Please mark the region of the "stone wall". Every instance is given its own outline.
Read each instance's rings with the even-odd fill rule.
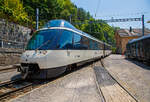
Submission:
[[[31,29],[19,25],[11,22],[9,22],[3,19],[0,19],[0,65],[7,65],[19,63],[21,54],[23,52],[27,42],[29,40],[30,36]]]
[[[23,52],[11,52],[13,51],[8,52],[8,50],[6,51],[0,52],[0,66],[5,66],[9,65],[18,64],[20,61],[21,53]]]

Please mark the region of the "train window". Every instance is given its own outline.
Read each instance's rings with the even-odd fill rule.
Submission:
[[[103,47],[103,43],[99,43],[100,48],[102,51]]]
[[[88,38],[85,37],[74,33],[74,49],[86,50],[89,49],[89,42]]]
[[[57,48],[60,49],[73,49],[73,45],[72,41],[73,37],[73,32],[65,30],[62,30],[62,33],[57,45]]]
[[[150,39],[145,39],[144,42],[146,52],[149,52],[150,48],[150,46],[146,46],[150,44]]]
[[[98,42],[95,42],[95,50],[96,50],[100,49],[98,47]]]
[[[93,50],[98,50],[98,45],[96,41],[93,41]]]
[[[81,49],[81,35],[75,34],[74,32],[74,49]]]
[[[89,50],[89,41],[87,37],[82,36],[81,41],[82,48],[87,50],[88,48]]]
[[[56,43],[57,39],[59,36],[59,30],[43,30],[36,32],[32,37],[27,45],[27,48],[25,49],[29,50],[33,50],[37,49],[42,50],[55,49],[56,47]]]
[[[100,43],[98,43],[98,50],[102,49],[100,47]]]
[[[93,40],[90,39],[89,44],[90,50],[93,50],[94,48],[94,44]]]

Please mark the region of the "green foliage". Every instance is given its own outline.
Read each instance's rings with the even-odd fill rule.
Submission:
[[[112,47],[111,50],[112,48],[112,53],[115,54],[116,52],[116,47]]]
[[[90,34],[96,38],[103,41],[111,44],[115,43],[114,36],[114,29],[111,27],[106,23],[101,20],[90,19],[90,20],[84,22],[86,23],[82,24],[80,29],[84,31],[85,32],[89,33]]]
[[[21,0],[4,0],[0,2],[0,15],[1,13],[0,17],[3,18],[7,19],[14,22],[21,24],[25,24],[24,23],[29,21],[28,17],[27,19],[28,16],[26,12],[24,11],[23,4],[19,1]]]
[[[101,20],[96,20],[91,16],[89,12],[85,11],[83,8],[79,8],[70,1],[72,0],[20,0],[0,0],[0,17],[1,17],[20,24],[23,25],[29,24],[28,27],[35,28],[36,14],[36,8],[39,8],[40,15],[39,16],[39,23],[40,27],[44,25],[47,21],[54,19],[63,19],[69,21],[70,21],[71,18],[71,22],[76,28],[88,33],[100,40],[104,41],[108,43],[113,44],[115,43],[114,36],[114,32],[116,28],[113,28],[111,27],[106,23]]]

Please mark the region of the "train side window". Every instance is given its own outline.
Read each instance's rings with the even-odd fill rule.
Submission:
[[[89,42],[87,37],[82,36],[81,41],[81,42],[82,49],[86,49],[85,50],[89,49]]]
[[[146,46],[150,44],[150,39],[146,39],[144,40],[145,42],[144,46],[145,45],[146,45],[145,50],[148,51],[150,50],[150,46]]]
[[[93,50],[94,48],[94,44],[93,40],[90,39],[89,44],[90,50]]]
[[[73,32],[65,30],[62,30],[62,33],[57,45],[57,48],[60,49],[73,49],[73,42],[72,44],[73,40],[72,42],[73,36]]]
[[[100,50],[103,50],[103,43],[100,43]]]
[[[97,50],[98,48],[97,42],[95,41],[93,41],[93,50]]]
[[[95,50],[98,50],[98,42],[95,42]]]
[[[81,49],[81,35],[79,35],[75,33],[74,34],[74,49]]]

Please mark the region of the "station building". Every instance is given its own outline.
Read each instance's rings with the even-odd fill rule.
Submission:
[[[124,54],[126,50],[126,44],[127,44],[129,40],[138,38],[142,36],[142,29],[132,29],[130,26],[130,29],[120,29],[115,32],[116,47],[116,53],[120,54]],[[144,35],[150,34],[150,29],[145,28],[144,34],[146,34]]]

